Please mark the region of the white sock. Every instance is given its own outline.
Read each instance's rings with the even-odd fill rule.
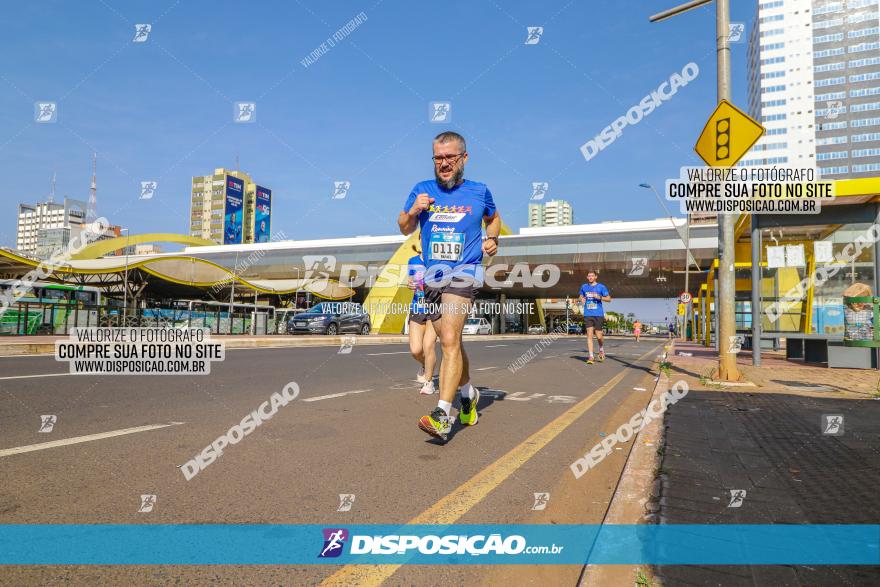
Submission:
[[[438,401],[438,407],[440,407],[445,413],[447,417],[450,414],[452,406],[453,405],[449,402],[441,400]]]
[[[472,385],[468,382],[459,388],[459,392],[463,398],[465,397],[472,400],[475,396],[474,390]]]

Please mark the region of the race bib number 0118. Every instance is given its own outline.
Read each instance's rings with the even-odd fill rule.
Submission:
[[[437,261],[456,261],[460,260],[464,246],[464,234],[460,233],[432,233],[430,240],[430,255],[432,260]]]

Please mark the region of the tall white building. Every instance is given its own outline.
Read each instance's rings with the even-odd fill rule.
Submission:
[[[573,209],[569,202],[562,200],[551,200],[543,204],[539,203],[529,204],[529,227],[552,226],[565,226],[573,224]]]
[[[54,241],[56,237],[68,240],[79,233],[85,223],[87,204],[81,201],[65,198],[63,203],[46,202],[34,204],[19,204],[17,223],[17,229],[16,248],[20,251],[36,257],[40,241],[48,238]],[[66,234],[60,236],[61,231]]]
[[[880,15],[879,0],[759,0],[757,13],[750,32],[749,49],[749,113],[764,125],[767,132],[744,158],[741,165],[815,167],[823,177],[838,179],[876,175],[880,168]]]

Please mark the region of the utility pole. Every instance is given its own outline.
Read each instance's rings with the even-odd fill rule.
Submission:
[[[690,315],[691,303],[689,300],[685,305],[685,310],[683,318],[683,325],[681,335],[682,341],[687,341],[687,327],[690,322]],[[686,256],[690,255],[689,243],[690,235],[690,215],[687,215],[686,220]],[[689,260],[686,260],[685,275],[685,284],[684,291],[690,294],[689,287],[689,272],[690,264]]]
[[[724,381],[734,381],[739,379],[739,372],[736,365],[736,354],[730,351],[730,342],[735,335],[735,245],[734,230],[735,218],[727,214],[718,214],[718,231],[719,265],[717,273],[719,284],[715,307],[718,323],[717,337],[719,353],[718,379]],[[717,98],[718,102],[731,99],[729,31],[729,0],[714,0],[716,4]],[[707,4],[713,0],[693,0],[650,17],[650,22],[657,22]]]
[[[128,286],[128,256],[129,250],[128,246],[130,233],[129,228],[121,228],[120,232],[124,231],[126,235],[125,247],[124,251],[125,259],[124,282],[124,294],[123,315],[122,324],[119,326],[125,327],[127,318],[127,308]]]

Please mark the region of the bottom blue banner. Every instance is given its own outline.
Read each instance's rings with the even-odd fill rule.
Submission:
[[[165,525],[161,524],[109,525],[0,525],[0,565],[56,565],[85,564],[148,565],[163,564],[188,565],[248,564],[265,565],[347,564],[652,564],[659,565],[682,564],[768,565],[773,564],[847,565],[880,565],[880,525],[447,525]]]

